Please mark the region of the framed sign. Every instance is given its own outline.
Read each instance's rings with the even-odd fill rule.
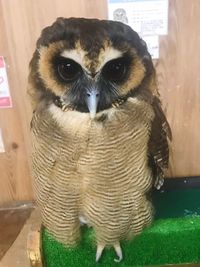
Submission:
[[[9,88],[8,81],[7,77],[6,68],[5,62],[3,56],[0,56],[0,108],[8,108],[12,107],[12,102]]]

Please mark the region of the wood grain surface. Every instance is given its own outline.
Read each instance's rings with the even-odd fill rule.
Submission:
[[[10,247],[11,247],[13,243],[16,239],[21,230],[30,214],[33,209],[33,207],[29,205],[26,208],[26,204],[22,206],[16,207],[10,207],[7,209],[0,209],[0,238],[0,263],[2,258]]]
[[[13,200],[25,200],[33,198],[31,177],[30,172],[30,137],[29,124],[31,112],[26,90],[28,71],[28,65],[35,47],[35,44],[43,28],[53,23],[57,17],[63,16],[64,17],[91,17],[106,18],[107,11],[106,6],[106,1],[92,0],[13,0],[0,0],[0,55],[3,55],[6,59],[8,76],[13,103],[13,109],[0,109],[0,128],[2,128],[4,142],[5,142],[6,153],[0,154],[0,205]]]
[[[163,102],[163,106],[165,107],[168,119],[172,128],[173,140],[171,147],[170,176],[185,176],[200,175],[200,162],[199,158],[200,148],[200,77],[199,73],[200,67],[200,0],[169,0],[169,14],[168,35],[160,37],[160,57],[157,63],[157,70],[159,86]]]
[[[0,54],[6,58],[8,76],[13,102],[13,109],[0,109],[0,128],[2,128],[6,151],[5,153],[0,154],[0,205],[6,202],[14,200],[27,200],[33,198],[30,170],[30,141],[29,124],[31,111],[26,92],[26,88],[28,72],[28,64],[35,48],[35,43],[43,27],[51,24],[58,16],[69,17],[86,17],[107,18],[107,0],[102,0],[0,0]],[[200,64],[200,0],[169,0],[169,31],[167,36],[160,36],[160,57],[155,63],[158,76],[158,83],[163,101],[163,105],[166,110],[167,116],[172,128],[173,136],[173,142],[171,148],[171,162],[169,176],[181,176],[200,175],[200,166],[199,162],[200,142],[199,134],[200,130],[200,78],[199,74]]]

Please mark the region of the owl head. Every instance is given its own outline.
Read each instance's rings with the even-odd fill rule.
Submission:
[[[136,96],[141,94],[145,91],[154,91],[154,70],[150,54],[148,52],[145,42],[128,26],[120,22],[103,20],[78,18],[59,18],[49,27],[45,28],[37,42],[36,49],[30,63],[29,86],[28,91],[32,98],[34,109],[39,105],[48,105],[53,103],[64,110],[71,109],[83,112],[90,113],[91,118],[95,118],[95,114],[111,107],[116,107],[122,104],[131,96]]]
[[[126,15],[126,11],[122,8],[117,8],[113,13],[113,18],[115,21],[119,21],[125,23],[129,22],[128,21],[128,19]]]

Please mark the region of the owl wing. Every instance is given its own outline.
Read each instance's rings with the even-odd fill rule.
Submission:
[[[152,103],[152,105],[155,115],[152,125],[150,136],[148,149],[149,161],[151,167],[153,171],[154,179],[154,185],[158,190],[162,186],[164,179],[164,171],[168,168],[169,160],[169,147],[168,138],[171,142],[172,136],[172,135],[170,127],[162,109],[160,100],[156,97],[154,97]]]

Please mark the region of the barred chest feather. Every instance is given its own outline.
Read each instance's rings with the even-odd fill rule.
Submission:
[[[36,181],[35,185],[38,202],[42,208],[44,221],[47,217],[46,224],[51,224],[51,217],[57,209],[69,209],[70,205],[74,207],[73,201],[76,202],[74,210],[79,216],[83,216],[92,225],[97,224],[98,220],[105,221],[106,215],[109,222],[119,219],[124,208],[126,211],[123,225],[128,225],[129,221],[129,213],[131,213],[141,205],[140,201],[143,196],[151,186],[152,182],[152,174],[148,164],[148,157],[147,153],[149,136],[151,128],[151,123],[154,117],[153,111],[150,105],[145,102],[134,99],[130,99],[119,108],[113,108],[97,114],[96,118],[91,121],[89,114],[72,111],[64,112],[52,104],[49,109],[34,115],[32,125],[34,142],[33,143],[33,168],[34,176]],[[52,224],[49,228],[54,230],[55,226],[55,217]],[[56,236],[59,231],[55,230]],[[52,201],[51,205],[46,204]],[[62,202],[66,199],[66,203]]]
[[[87,186],[90,182],[97,185],[103,181],[105,184],[114,186],[115,184],[119,186],[124,182],[130,185],[133,182],[136,187],[139,176],[146,177],[146,181],[143,177],[141,185],[138,183],[139,188],[145,187],[150,182],[148,178],[148,163],[147,152],[149,136],[153,114],[151,108],[147,103],[139,101],[136,99],[132,99],[125,105],[118,109],[113,108],[100,113],[96,116],[95,120],[91,120],[88,113],[82,113],[74,111],[64,112],[54,105],[50,106],[49,111],[54,121],[58,124],[57,128],[60,129],[60,134],[63,135],[66,148],[66,158],[70,164],[70,168],[76,168],[76,170],[82,177],[83,187]]]

